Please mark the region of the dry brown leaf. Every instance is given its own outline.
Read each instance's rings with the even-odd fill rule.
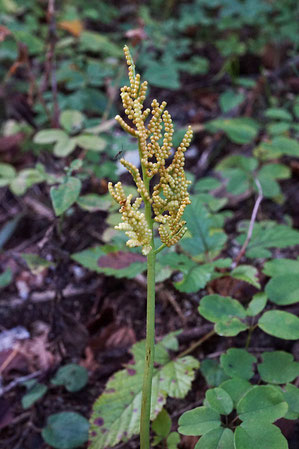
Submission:
[[[82,32],[84,28],[83,24],[80,20],[76,19],[75,20],[69,21],[63,21],[59,22],[59,26],[62,30],[63,29],[76,37],[79,37]]]

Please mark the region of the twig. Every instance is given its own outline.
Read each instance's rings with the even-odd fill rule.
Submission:
[[[23,383],[27,381],[35,378],[41,375],[42,373],[42,371],[40,370],[25,376],[19,377],[15,379],[6,386],[1,388],[0,389],[0,397],[17,386],[18,384]]]
[[[189,346],[189,348],[188,348],[177,356],[177,358],[180,358],[185,356],[191,353],[200,346],[207,340],[216,334],[214,330],[212,330],[201,338],[201,339]]]
[[[45,76],[42,88],[42,91],[46,90],[46,87],[50,80],[50,82],[53,100],[53,104],[52,127],[59,127],[59,112],[58,99],[57,84],[55,70],[55,49],[57,37],[56,34],[55,9],[55,0],[49,0],[48,3],[47,18],[49,26],[48,37],[49,44],[48,45],[48,50],[46,55],[45,70]]]
[[[256,177],[255,182],[255,183],[258,189],[258,196],[255,203],[252,213],[248,230],[246,239],[240,251],[232,265],[232,268],[236,268],[238,265],[241,259],[245,253],[251,238],[259,207],[263,198],[263,194],[261,185],[258,179]]]

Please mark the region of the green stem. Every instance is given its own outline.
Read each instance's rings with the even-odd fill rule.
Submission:
[[[156,258],[154,242],[153,227],[152,210],[151,203],[147,200],[145,200],[145,215],[148,225],[152,232],[151,244],[152,248],[147,257],[147,302],[146,325],[146,338],[145,359],[142,394],[140,425],[140,449],[150,449],[150,422],[151,404],[152,382],[154,362],[155,332],[155,260]],[[150,178],[147,176],[145,167],[141,164],[144,185],[149,193],[149,186]],[[139,143],[139,152],[141,157],[140,141]]]

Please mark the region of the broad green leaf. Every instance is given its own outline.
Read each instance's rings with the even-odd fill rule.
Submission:
[[[220,321],[229,321],[233,317],[246,318],[246,313],[244,307],[236,300],[229,297],[223,297],[218,294],[204,296],[201,300],[198,310],[201,315],[208,320],[216,323]]]
[[[242,322],[241,322],[239,318],[234,317],[232,318],[231,318],[226,321],[220,321],[215,324],[215,331],[218,335],[227,337],[230,336],[235,336],[239,334],[239,333],[248,329],[248,325]]]
[[[37,275],[38,274],[45,270],[45,268],[52,267],[56,265],[52,262],[42,258],[39,256],[35,254],[26,253],[22,253],[21,256],[24,259],[32,273]]]
[[[219,251],[222,249],[227,237],[226,236],[222,229],[219,229],[217,221],[213,215],[212,216],[202,204],[201,198],[197,196],[192,196],[192,202],[185,211],[184,216],[187,222],[188,230],[192,236],[181,239],[180,245],[183,249],[192,255],[198,255],[212,251]]]
[[[258,322],[258,326],[265,332],[275,337],[288,340],[295,340],[299,339],[299,318],[293,314],[288,312],[277,310],[272,310],[264,313]]]
[[[178,433],[176,432],[171,432],[167,438],[166,442],[167,446],[167,449],[178,449],[178,445],[180,442],[180,437]]]
[[[76,141],[79,146],[87,150],[98,152],[99,152],[103,151],[107,144],[106,140],[100,137],[94,135],[88,134],[83,134],[76,137]]]
[[[236,378],[226,380],[220,385],[222,389],[226,391],[229,394],[233,401],[235,407],[243,396],[254,386],[251,384],[246,380],[241,378],[235,377]]]
[[[82,50],[96,53],[98,55],[99,52],[110,57],[115,57],[117,58],[122,57],[122,52],[120,46],[113,43],[113,42],[108,35],[102,34],[92,31],[83,31],[80,35],[80,46]]]
[[[243,144],[250,143],[257,135],[259,127],[258,123],[254,119],[242,117],[240,118],[216,119],[209,122],[207,126],[208,130],[216,131],[221,130],[225,132],[230,139],[234,142],[239,144]]]
[[[290,259],[280,258],[281,259],[277,259],[271,260],[266,262],[263,269],[263,273],[271,277],[291,274],[295,274],[299,275],[299,261]]]
[[[288,449],[288,445],[287,441],[281,432],[279,428],[272,424],[261,422],[256,421],[248,422],[246,421],[236,428],[235,432],[234,441],[234,449],[255,449],[259,448],[268,449]]]
[[[235,92],[231,90],[226,91],[220,95],[220,99],[219,101],[221,110],[224,114],[228,112],[239,105],[243,102],[245,98],[243,93]]]
[[[228,393],[220,387],[215,387],[217,388],[209,389],[206,393],[206,405],[210,406],[212,409],[216,410],[219,414],[223,415],[227,415],[230,414],[233,409],[233,403],[232,399]]]
[[[179,72],[179,67],[176,63],[176,61],[169,57],[169,60],[159,61],[154,61],[149,65],[145,71],[144,75],[144,79],[148,80],[149,84],[162,88],[173,89],[177,89],[180,87]]]
[[[267,124],[266,128],[268,133],[272,136],[276,136],[284,133],[290,129],[291,127],[291,123],[289,122],[279,121],[281,122],[274,122]]]
[[[255,294],[252,299],[249,303],[246,311],[248,316],[255,316],[259,314],[265,307],[267,302],[267,295],[263,292]]]
[[[285,391],[283,391],[284,398],[287,403],[288,403],[288,407],[289,407],[287,415],[285,415],[286,420],[287,419],[295,419],[299,418],[299,388],[292,384],[287,384],[284,388]]]
[[[69,133],[72,133],[80,131],[82,129],[85,118],[83,114],[80,111],[76,110],[65,110],[61,113],[60,118],[60,123],[63,128]]]
[[[234,435],[231,429],[222,427],[220,428],[214,429],[203,435],[200,439],[196,445],[194,449],[234,449]]]
[[[176,289],[182,292],[190,293],[192,292],[196,292],[200,290],[205,287],[207,283],[211,280],[214,272],[214,267],[209,265],[195,265],[188,271],[182,280],[174,283]]]
[[[44,396],[48,389],[47,386],[36,382],[35,381],[33,387],[28,389],[28,391],[22,398],[22,407],[25,409],[29,408],[38,400]]]
[[[226,353],[221,355],[220,361],[222,367],[226,373],[228,375],[232,377],[238,377],[243,379],[248,380],[253,377],[254,374],[252,365],[256,362],[256,358],[247,351],[245,349],[231,348]]]
[[[207,73],[209,69],[209,60],[206,58],[200,56],[194,55],[196,56],[192,56],[190,60],[180,63],[180,69],[184,71],[186,71],[190,74],[194,75],[198,75],[198,74],[202,75]]]
[[[72,449],[83,445],[88,439],[88,434],[89,424],[88,420],[78,413],[72,412],[60,412],[49,416],[47,420],[47,424],[42,431],[42,436],[46,443],[56,449]]]
[[[170,416],[167,411],[163,408],[157,416],[155,420],[153,421],[152,425],[152,429],[155,433],[158,436],[162,438],[166,438],[170,432],[172,423],[171,420]]]
[[[221,186],[221,182],[217,179],[212,177],[207,177],[209,176],[205,177],[196,182],[194,186],[194,191],[197,192],[208,192],[212,190],[214,190]]]
[[[135,363],[127,365],[126,369],[118,372],[110,378],[103,393],[94,404],[91,422],[90,440],[92,449],[101,449],[116,445],[119,441],[126,439],[139,432],[142,388],[143,380],[145,341],[135,344],[132,348]],[[161,343],[156,346],[155,355],[156,366],[153,373],[151,415],[152,420],[156,418],[166,401],[167,396],[181,398],[185,396],[189,390],[195,374],[195,370],[200,365],[194,358],[189,356],[174,360],[170,360],[167,352]]]
[[[70,154],[72,153],[76,146],[76,139],[74,138],[69,138],[67,135],[66,137],[58,140],[55,145],[53,149],[53,152],[55,156],[60,157],[66,157]]]
[[[273,147],[280,153],[284,155],[299,157],[299,143],[294,139],[288,137],[282,136],[278,136],[274,138],[273,137],[272,143]]]
[[[299,301],[299,278],[298,274],[294,274],[286,274],[275,276],[268,282],[266,286],[265,291],[271,301],[278,305],[286,305],[293,304]]]
[[[103,211],[107,211],[109,208],[111,204],[111,200],[106,197],[101,196],[93,193],[90,194],[82,195],[78,198],[77,203],[81,208],[90,212]]]
[[[73,177],[69,177],[65,182],[57,187],[51,187],[50,194],[55,213],[58,216],[62,215],[66,210],[74,204],[78,197],[80,193],[81,187],[81,181],[77,178]]]
[[[284,351],[275,351],[271,352],[266,352],[262,353],[263,362],[258,365],[258,370],[261,377],[264,382],[278,384],[283,384],[288,382],[292,382],[299,374],[299,362],[294,362],[294,358],[293,355]]]
[[[286,110],[282,108],[269,108],[265,110],[265,115],[267,118],[281,120],[292,121],[292,115]]]
[[[288,406],[281,391],[275,387],[267,385],[259,386],[256,385],[251,389],[242,397],[237,406],[237,412],[239,417],[242,421],[267,422],[271,423],[284,416],[288,410]]]
[[[50,382],[54,385],[62,385],[70,392],[76,392],[80,390],[87,384],[88,380],[88,374],[87,369],[83,367],[74,363],[70,363],[59,368],[57,372]]]
[[[4,272],[0,274],[0,289],[3,288],[4,288],[10,284],[12,280],[13,276],[12,277],[12,272],[10,268],[7,268]]]
[[[35,135],[33,140],[35,143],[42,144],[47,144],[56,142],[62,140],[60,141],[65,141],[68,137],[66,133],[62,130],[58,129],[47,129],[39,131],[36,135]]]
[[[236,279],[244,281],[250,284],[259,289],[261,288],[260,284],[258,280],[258,271],[256,268],[249,265],[240,265],[234,269],[231,273],[231,276]]]
[[[299,244],[299,231],[296,230],[286,225],[279,225],[275,223],[262,222],[258,223],[255,223],[251,239],[246,252],[247,257],[252,258],[260,257],[265,258],[271,257],[271,253],[267,248],[285,248],[289,246],[293,246]],[[247,237],[247,228],[244,233],[236,239],[241,246]]]
[[[44,182],[46,179],[45,175],[41,173],[38,169],[34,168],[29,168],[20,171],[16,177],[11,181],[10,186],[11,192],[18,196],[22,195],[32,186],[39,183]]]
[[[220,415],[214,410],[208,407],[202,406],[186,412],[180,417],[178,423],[179,427],[178,430],[180,434],[187,435],[191,435],[196,436],[205,434],[208,432],[221,426]]]
[[[212,359],[206,359],[201,362],[200,369],[206,381],[209,386],[219,386],[222,382],[228,378],[223,369],[216,360]]]
[[[0,163],[0,187],[3,187],[9,185],[11,181],[15,178],[17,174],[15,169],[12,165],[5,163]]]

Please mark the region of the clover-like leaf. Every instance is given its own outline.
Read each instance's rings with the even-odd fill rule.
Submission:
[[[198,309],[199,313],[206,319],[215,323],[222,321],[223,322],[229,321],[232,317],[245,318],[246,316],[246,312],[243,306],[236,300],[229,297],[223,297],[216,294],[204,296],[201,300],[199,308]]]
[[[258,365],[258,370],[261,377],[264,382],[278,384],[282,384],[293,381],[299,374],[299,362],[295,362],[293,355],[284,351],[275,351],[271,352],[265,352],[262,354],[263,362]]]
[[[178,430],[180,434],[187,435],[191,435],[195,436],[202,435],[208,432],[221,426],[220,414],[214,410],[206,406],[202,406],[186,412],[180,417],[178,423],[179,427]]]
[[[261,317],[258,322],[258,326],[265,332],[275,337],[284,339],[289,340],[295,340],[299,339],[299,318],[293,314],[288,312],[277,310],[271,310],[264,313]]]
[[[78,413],[72,412],[60,412],[49,416],[47,420],[47,424],[42,431],[42,435],[45,442],[56,449],[71,449],[76,448],[84,444],[88,438],[88,434],[89,424],[88,420]]]
[[[235,431],[234,442],[234,449],[255,449],[259,448],[284,449],[288,449],[288,445],[287,441],[281,432],[279,428],[272,424],[263,422],[259,422],[257,419],[253,421],[247,421],[238,426]]]
[[[204,434],[199,440],[194,449],[234,449],[234,435],[231,429],[221,427],[212,430]]]
[[[265,291],[271,301],[278,305],[287,305],[295,303],[299,301],[299,278],[298,274],[292,273],[286,273],[286,274],[275,276],[268,282],[266,286]]]
[[[235,407],[243,396],[254,386],[251,383],[246,380],[241,378],[235,377],[236,378],[225,380],[227,381],[222,382],[220,386],[224,390],[229,394],[233,401]]]
[[[227,415],[232,412],[233,407],[233,403],[232,399],[228,393],[223,389],[219,387],[215,387],[217,388],[209,389],[206,393],[206,397],[205,404],[209,406],[213,409],[215,410],[222,415]]]
[[[66,181],[57,187],[51,187],[50,194],[55,213],[58,216],[62,215],[65,211],[75,203],[80,193],[81,187],[81,181],[77,178],[73,177],[69,177]]]
[[[242,397],[237,406],[237,411],[239,418],[243,421],[267,422],[271,423],[284,416],[288,409],[287,403],[284,399],[282,392],[276,387],[268,385],[258,386],[256,385],[251,389]]]
[[[244,349],[234,348],[230,348],[226,353],[221,355],[220,362],[221,360],[221,365],[226,373],[228,375],[232,377],[237,377],[248,380],[254,375],[252,364],[256,362],[256,358]]]
[[[83,367],[74,363],[70,363],[59,368],[55,376],[50,382],[54,385],[63,385],[70,392],[76,392],[82,389],[86,384],[88,380],[88,374],[87,369]]]
[[[255,316],[259,314],[265,307],[267,302],[267,295],[263,292],[255,294],[252,299],[249,303],[247,309],[247,315],[250,316]]]
[[[258,289],[262,288],[261,287],[260,284],[258,280],[258,271],[256,268],[249,265],[240,265],[234,269],[231,273],[231,276],[236,279],[244,281],[252,285]]]

